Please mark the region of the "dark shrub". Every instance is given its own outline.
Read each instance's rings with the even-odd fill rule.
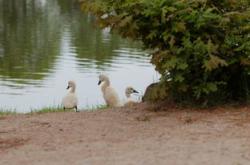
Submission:
[[[223,103],[227,101],[246,101],[249,99],[250,77],[250,0],[82,0],[82,5],[83,9],[94,13],[97,17],[99,24],[103,27],[110,27],[124,37],[142,41],[146,49],[153,50],[151,62],[156,66],[156,70],[162,75],[161,82],[167,86],[167,97],[170,97],[176,101],[184,101],[202,103]]]

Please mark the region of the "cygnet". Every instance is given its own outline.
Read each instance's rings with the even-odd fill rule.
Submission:
[[[103,94],[103,97],[107,105],[107,106],[112,107],[119,107],[121,106],[119,98],[117,93],[114,89],[114,88],[111,87],[109,78],[105,75],[101,74],[100,76],[99,74],[99,80],[98,85],[101,85],[101,89]]]
[[[74,81],[70,81],[69,80],[67,89],[70,89],[66,96],[62,99],[62,103],[64,110],[67,109],[75,109],[76,112],[78,112],[77,106],[78,102],[78,101],[77,97],[75,93],[76,87],[76,85]]]

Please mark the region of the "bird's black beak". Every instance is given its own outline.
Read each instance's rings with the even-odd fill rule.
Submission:
[[[69,86],[68,85],[66,89],[69,89],[71,87]]]
[[[138,91],[134,90],[133,89],[133,93],[140,93]]]
[[[99,80],[98,85],[100,85],[102,81]]]

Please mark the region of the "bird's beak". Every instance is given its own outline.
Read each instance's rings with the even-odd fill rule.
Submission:
[[[69,89],[71,87],[69,86],[68,85],[66,89]]]
[[[138,91],[134,90],[133,89],[133,93],[140,93]]]
[[[102,81],[99,80],[98,85],[100,85]]]

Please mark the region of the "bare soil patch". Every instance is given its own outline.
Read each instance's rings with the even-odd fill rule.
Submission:
[[[223,107],[205,110],[193,109],[179,109],[173,106],[160,105],[154,106],[150,106],[146,104],[141,104],[130,108],[124,108],[82,112],[78,113],[72,112],[64,112],[29,115],[16,115],[4,117],[0,121],[0,164],[6,164],[17,165],[21,164],[72,165],[133,165],[166,165],[164,164],[179,165],[187,164],[194,165],[212,165],[217,164],[224,165],[232,165],[249,164],[250,158],[250,106],[232,107]]]
[[[17,138],[11,138],[13,139],[9,138],[11,139],[0,139],[0,150],[3,150],[1,151],[12,148],[18,148],[16,147],[26,144],[24,143],[28,141],[27,139]],[[0,132],[1,133],[9,133],[7,132]]]

